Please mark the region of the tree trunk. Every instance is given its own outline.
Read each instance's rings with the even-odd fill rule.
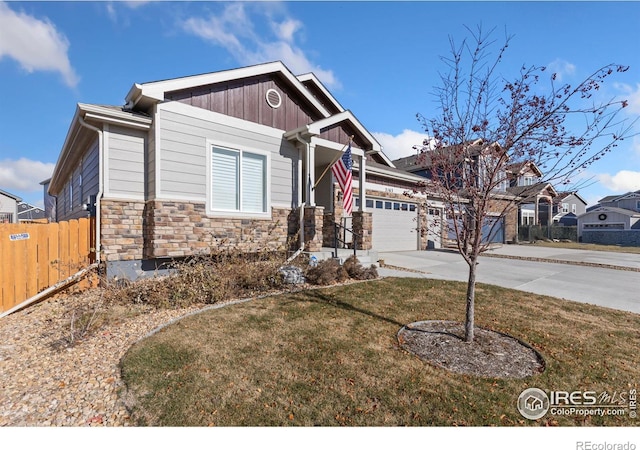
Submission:
[[[476,271],[477,267],[477,259],[473,258],[469,264],[469,273],[467,290],[466,301],[465,337],[465,342],[471,343],[474,339],[474,329],[475,323],[474,319],[475,297]]]

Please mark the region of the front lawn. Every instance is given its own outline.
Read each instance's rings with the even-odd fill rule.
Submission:
[[[404,324],[420,320],[463,320],[465,284],[430,279],[386,279],[278,295],[208,311],[183,319],[132,347],[121,362],[122,376],[129,389],[121,394],[132,408],[132,416],[139,425],[172,426],[345,426],[564,425],[638,425],[637,421],[626,416],[559,416],[549,414],[535,421],[523,418],[515,407],[519,394],[526,388],[537,387],[547,391],[589,391],[619,393],[635,389],[640,378],[640,316],[487,285],[477,285],[476,324],[512,335],[532,345],[546,360],[546,372],[524,380],[499,380],[453,374],[429,365],[399,348],[395,335]]]

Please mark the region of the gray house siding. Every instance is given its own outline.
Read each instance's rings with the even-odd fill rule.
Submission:
[[[0,223],[6,222],[11,223],[17,223],[18,219],[17,214],[18,213],[17,204],[18,203],[15,197],[8,196],[0,192]]]
[[[106,140],[108,159],[107,163],[108,189],[107,196],[113,198],[122,197],[144,199],[145,195],[145,178],[146,172],[145,157],[147,138],[147,132],[114,126],[109,126]]]
[[[193,108],[194,115],[190,115],[187,107],[181,104],[179,108],[174,108],[169,104],[160,107],[160,142],[156,144],[156,153],[160,166],[159,197],[164,198],[172,198],[196,201],[205,201],[207,193],[207,141],[240,149],[255,149],[271,153],[271,176],[270,183],[272,204],[288,206],[292,204],[294,168],[298,159],[298,150],[276,133],[271,132],[265,127],[263,133],[256,132],[256,125],[249,129],[226,125],[203,119],[197,108]]]
[[[56,209],[56,215],[55,219],[58,221],[64,221],[83,217],[87,217],[87,211],[83,209],[83,205],[86,201],[88,196],[97,194],[99,189],[99,147],[97,138],[96,138],[72,174],[66,182],[62,190],[56,197],[55,205]],[[70,186],[72,186],[73,192],[73,199],[70,198]]]

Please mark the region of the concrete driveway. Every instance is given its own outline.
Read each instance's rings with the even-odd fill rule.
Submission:
[[[505,245],[490,252],[499,257],[481,256],[478,268],[478,282],[498,285],[504,287],[627,311],[640,314],[640,272],[633,270],[625,270],[577,265],[577,262],[634,268],[640,268],[640,255],[620,253],[547,248],[518,245]],[[378,269],[381,276],[419,277],[460,281],[467,281],[469,267],[459,254],[448,251],[412,251],[410,252],[382,252],[377,256],[388,265],[409,269],[410,271],[393,270],[385,267]],[[553,259],[566,262],[544,262],[539,259]]]

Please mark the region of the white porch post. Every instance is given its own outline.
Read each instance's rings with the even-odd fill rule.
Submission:
[[[315,206],[315,192],[314,188],[315,180],[315,144],[308,143],[306,148],[307,152],[306,159],[307,164],[306,165],[307,170],[306,177],[307,182],[306,183],[307,188],[306,191],[306,206]]]
[[[539,213],[538,215],[539,209],[539,198],[536,194],[535,202],[534,215],[534,225],[537,226],[539,225]]]
[[[366,156],[364,155],[359,157],[359,212],[366,212],[366,194],[365,189],[366,167]]]

